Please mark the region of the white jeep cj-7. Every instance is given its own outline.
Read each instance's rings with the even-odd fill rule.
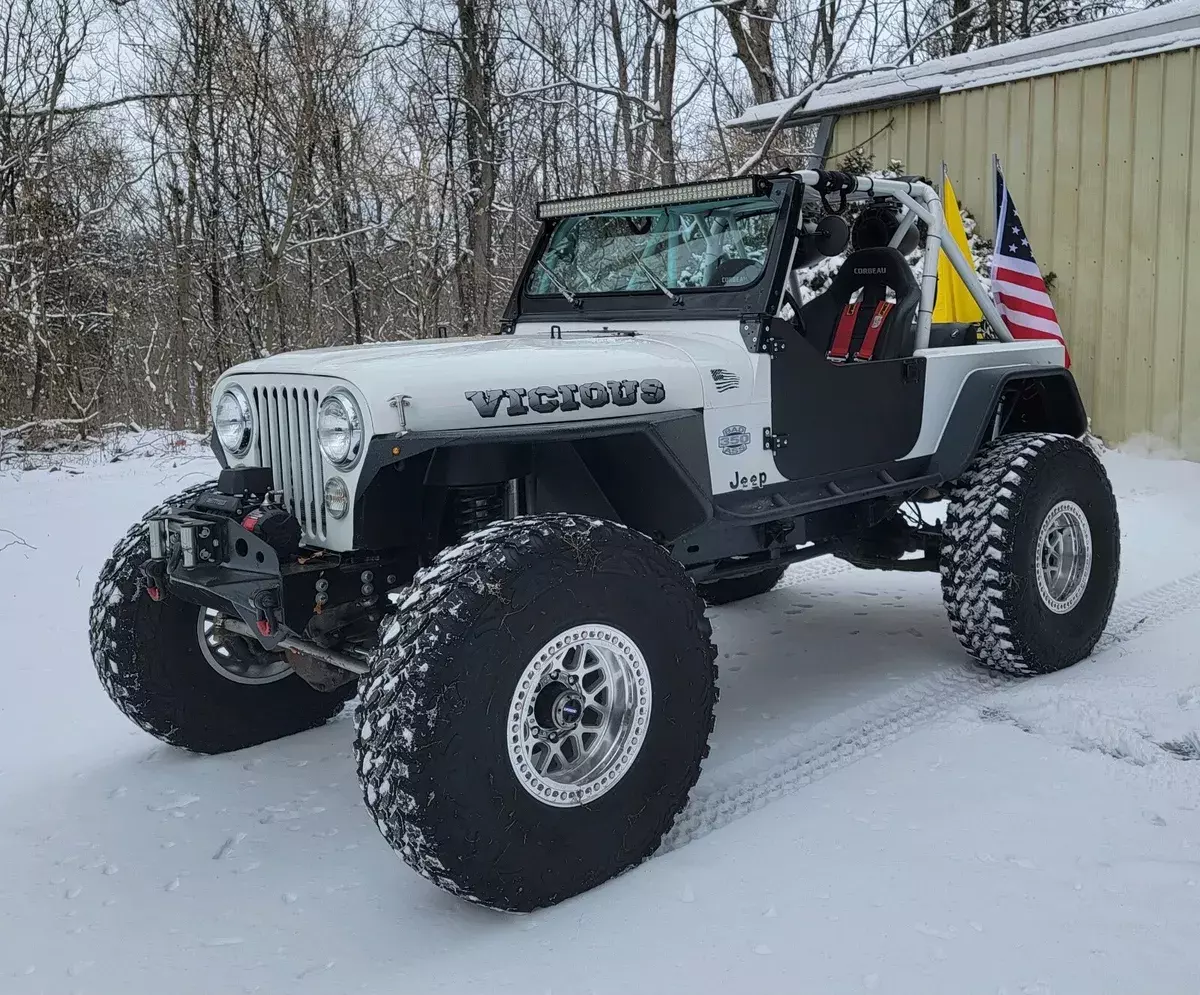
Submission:
[[[213,448],[223,467],[218,480],[171,498],[131,528],[101,572],[90,617],[93,658],[108,694],[133,721],[170,744],[209,754],[246,747],[325,723],[357,692],[355,755],[368,809],[388,842],[421,874],[462,897],[504,910],[533,910],[592,887],[651,855],[685,804],[707,752],[716,695],[716,654],[704,608],[769,591],[789,564],[830,553],[865,568],[939,571],[951,626],[968,652],[986,667],[1022,675],[1058,670],[1090,654],[1106,622],[1117,582],[1120,532],[1106,472],[1084,441],[1087,419],[1059,342],[1015,341],[944,226],[938,193],[923,181],[799,171],[552,202],[496,335],[480,339],[388,343],[283,354],[234,367],[215,384]],[[944,250],[985,314],[987,328],[932,324],[939,251]],[[818,259],[846,255],[825,291],[804,303],[798,276]],[[944,522],[925,523],[920,506],[946,501]],[[919,280],[905,257],[920,251]]]

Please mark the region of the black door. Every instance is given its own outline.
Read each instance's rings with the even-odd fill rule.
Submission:
[[[910,452],[921,431],[926,365],[924,358],[873,360],[841,364],[831,362],[789,323],[774,321],[776,336],[781,332],[787,347],[771,357],[772,433],[786,435],[787,445],[775,451],[775,464],[782,475],[793,480],[834,475],[842,471],[879,466],[900,460]]]

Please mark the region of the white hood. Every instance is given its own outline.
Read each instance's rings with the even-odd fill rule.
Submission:
[[[332,377],[352,387],[370,412],[374,434],[389,434],[401,428],[392,398],[405,394],[407,426],[413,432],[507,427],[642,414],[649,412],[704,407],[704,390],[697,365],[680,345],[642,335],[629,337],[572,335],[559,339],[529,335],[489,337],[485,339],[400,342],[290,352],[238,365],[221,378],[287,380],[293,377]],[[559,385],[607,384],[611,381],[637,381],[644,386],[646,379],[662,383],[661,400],[656,389],[624,388],[623,399],[637,394],[633,403],[588,405],[562,399],[555,407],[550,394],[539,395],[542,407],[554,406],[553,411],[510,414],[509,398],[469,398],[476,393],[548,387],[564,398],[572,392],[558,392]],[[482,414],[476,402],[495,411],[489,417]],[[604,396],[593,388],[593,402]],[[517,408],[529,406],[518,399]]]

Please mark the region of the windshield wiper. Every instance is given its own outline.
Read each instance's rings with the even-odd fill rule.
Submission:
[[[537,266],[546,274],[562,296],[567,299],[572,306],[577,308],[581,307],[581,303],[577,295],[572,292],[563,282],[553,270],[540,259],[536,260]]]
[[[669,298],[673,304],[678,305],[682,303],[682,298],[677,294],[671,291],[664,283],[660,281],[640,257],[636,256],[631,257],[631,261],[636,264],[654,285],[659,290]]]

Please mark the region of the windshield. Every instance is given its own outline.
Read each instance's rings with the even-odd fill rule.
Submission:
[[[756,282],[762,274],[777,219],[777,203],[766,197],[751,198],[622,211],[565,218],[555,228],[547,246],[531,270],[526,291],[535,296],[559,295],[572,299],[577,295],[641,292],[674,296],[676,290],[741,288]]]

